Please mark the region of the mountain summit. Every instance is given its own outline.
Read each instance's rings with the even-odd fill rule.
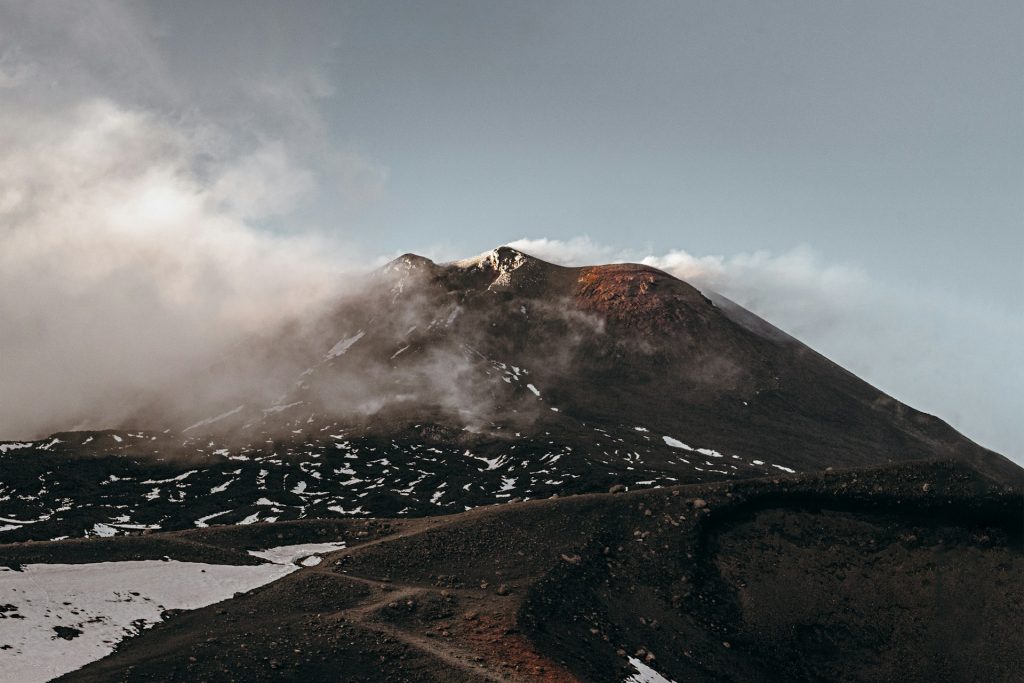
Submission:
[[[721,451],[743,452],[786,461],[792,466],[807,469],[937,457],[958,457],[1006,472],[1016,471],[936,418],[916,411],[864,382],[770,324],[714,292],[705,293],[662,271],[643,265],[621,264],[576,268],[558,267],[506,246],[473,258],[439,265],[415,256],[423,265],[412,282],[403,274],[400,287],[425,299],[431,326],[444,319],[444,339],[473,340],[494,359],[533,369],[563,421],[575,418],[597,422],[629,422],[683,435]]]

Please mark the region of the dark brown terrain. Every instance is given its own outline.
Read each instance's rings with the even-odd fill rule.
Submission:
[[[62,678],[69,681],[231,680],[400,681],[622,681],[635,672],[625,657],[637,657],[674,681],[825,680],[1019,680],[1024,665],[1022,507],[1020,489],[1007,489],[954,463],[914,463],[882,468],[686,486],[617,495],[597,494],[484,508],[456,515],[408,520],[311,521],[175,532],[142,537],[22,544],[0,548],[5,563],[48,561],[73,562],[164,557],[211,562],[253,562],[240,550],[287,542],[346,540],[351,546],[326,557],[328,561],[226,602],[176,616],[122,645],[115,654]]]
[[[256,564],[246,550],[300,542],[345,541],[348,547],[267,586],[207,608],[180,613],[120,645],[116,653],[63,678],[76,681],[637,681],[636,660],[674,681],[1016,681],[1024,670],[1024,501],[1022,468],[968,440],[942,421],[901,404],[745,310],[649,267],[632,265],[563,269],[504,247],[476,259],[442,266],[412,254],[396,260],[322,318],[296,325],[196,378],[196,414],[149,396],[131,425],[0,445],[0,519],[0,565],[168,558],[224,564]],[[275,369],[259,388],[241,381],[253,366]]]

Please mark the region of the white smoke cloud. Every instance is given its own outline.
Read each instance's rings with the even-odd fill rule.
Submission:
[[[566,240],[543,238],[524,238],[508,243],[509,246],[544,260],[564,265],[588,265],[601,263],[622,262],[636,257],[630,252],[594,242],[589,236],[577,236]]]
[[[731,255],[696,256],[678,249],[658,256],[597,244],[585,236],[569,240],[523,239],[509,245],[553,262],[571,265],[615,261],[641,262],[662,269],[697,286],[719,292],[762,317],[903,402],[936,415],[981,444],[1024,463],[1024,427],[1019,417],[1024,411],[1020,388],[1024,383],[1024,364],[1019,362],[1020,349],[1024,347],[1024,316],[992,302],[966,298],[955,292],[916,288],[908,284],[874,276],[858,266],[830,263],[808,246],[781,253],[760,252]]]
[[[237,342],[311,310],[335,296],[343,261],[340,243],[309,232],[276,232],[261,228],[258,221],[286,215],[316,188],[316,164],[326,160],[365,178],[373,162],[347,163],[345,153],[312,157],[293,151],[308,148],[315,112],[290,100],[287,112],[266,111],[267,127],[250,115],[250,125],[237,134],[235,112],[205,117],[196,106],[179,106],[188,94],[166,69],[145,17],[123,4],[100,2],[85,8],[75,3],[11,3],[0,9],[0,225],[0,437],[28,437],[81,424],[104,426],[128,415],[138,394],[213,362]],[[290,128],[281,121],[302,121]]]

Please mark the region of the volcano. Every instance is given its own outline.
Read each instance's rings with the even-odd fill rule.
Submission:
[[[449,513],[480,505],[623,488],[717,481],[922,460],[951,459],[998,480],[1020,480],[1019,467],[970,441],[943,422],[894,400],[743,308],[651,267],[627,264],[565,269],[504,246],[473,259],[440,265],[416,255],[402,256],[375,273],[317,320],[287,329],[193,378],[196,409],[184,412],[154,397],[144,402],[133,422],[114,430],[58,433],[44,439],[0,444],[6,536],[11,540],[43,540],[61,536],[352,515],[414,516]],[[259,378],[255,386],[237,378]]]
[[[260,590],[170,619],[68,679],[207,680],[782,680],[942,678],[941,671],[971,672],[948,654],[954,644],[986,662],[985,680],[1010,680],[1023,663],[1012,633],[1022,614],[1021,467],[965,438],[943,421],[898,402],[736,303],[648,266],[627,263],[567,269],[504,246],[471,259],[442,264],[408,253],[374,272],[321,316],[289,326],[183,381],[197,399],[187,408],[148,395],[129,424],[0,443],[0,545],[0,563],[10,567],[171,559],[249,566],[267,546],[329,541],[346,546]],[[947,619],[972,624],[969,638]],[[866,593],[890,593],[896,608]]]

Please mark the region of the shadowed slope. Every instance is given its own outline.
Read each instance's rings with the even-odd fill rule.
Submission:
[[[69,681],[147,680],[572,681],[620,683],[636,671],[626,658],[634,657],[675,681],[756,680],[1014,680],[1024,662],[1018,625],[1024,614],[1021,490],[997,486],[954,463],[910,463],[905,465],[800,476],[524,503],[423,520],[378,532],[378,522],[366,522],[367,536],[346,535],[352,547],[330,554],[325,562],[233,600],[179,616],[124,644],[117,653],[63,678]],[[249,531],[238,529],[220,531],[221,543]]]

